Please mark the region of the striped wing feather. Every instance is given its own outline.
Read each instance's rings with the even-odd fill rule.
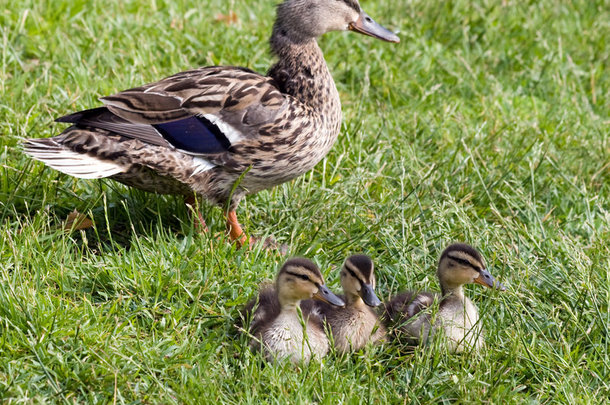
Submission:
[[[222,116],[230,112],[242,116],[254,117],[258,119],[242,121],[244,127],[260,125],[272,121],[284,104],[286,98],[278,89],[272,79],[243,68],[220,66],[202,68],[179,73],[157,82],[124,91],[101,99],[111,112],[122,118],[133,123],[156,124],[187,118],[194,115],[201,116],[210,114]],[[244,128],[243,133],[248,134],[248,129]],[[257,113],[248,114],[250,110]]]

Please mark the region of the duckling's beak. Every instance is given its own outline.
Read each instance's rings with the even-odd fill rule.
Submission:
[[[365,304],[371,307],[375,307],[380,306],[381,302],[374,292],[373,287],[369,284],[362,283],[362,287],[359,293],[361,297]]]
[[[344,307],[345,305],[344,301],[329,290],[326,286],[322,284],[323,285],[319,285],[318,292],[312,296],[313,298],[327,303],[336,306],[340,307]]]
[[[386,41],[390,42],[399,43],[400,41],[399,37],[392,32],[387,29],[376,22],[367,14],[363,11],[361,11],[358,19],[354,22],[349,24],[349,29],[353,31],[357,32],[377,38]]]
[[[489,288],[493,288],[497,289],[501,291],[505,291],[507,289],[500,282],[496,281],[494,277],[485,269],[480,271],[479,277],[474,279],[474,283],[480,284]]]

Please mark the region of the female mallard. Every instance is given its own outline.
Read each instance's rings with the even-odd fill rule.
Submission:
[[[329,347],[329,343],[320,318],[315,312],[305,308],[301,310],[302,319],[297,310],[301,300],[313,298],[338,306],[343,306],[344,302],[334,294],[324,285],[324,281],[319,269],[314,263],[307,259],[301,258],[293,258],[285,263],[279,271],[276,280],[275,288],[268,288],[261,290],[257,299],[247,305],[245,311],[246,317],[250,316],[250,332],[254,337],[251,343],[251,347],[261,349],[269,360],[288,358],[294,363],[307,362],[313,357],[320,358],[327,354]]]
[[[463,284],[476,283],[491,288],[505,290],[504,286],[495,280],[493,276],[487,271],[482,257],[478,251],[469,245],[461,243],[455,243],[446,248],[441,255],[438,266],[437,274],[442,291],[441,295],[425,292],[405,292],[398,295],[385,304],[385,319],[395,325],[399,333],[403,333],[414,343],[426,342],[431,331],[440,327],[448,339],[448,346],[450,351],[459,352],[469,349],[480,349],[483,344],[482,326],[480,322],[477,307],[464,295]],[[436,324],[431,325],[431,315],[429,309],[435,301],[439,302]]]
[[[25,153],[55,169],[80,178],[98,178],[109,177],[128,185],[152,192],[182,195],[189,199],[198,196],[227,209],[226,217],[230,238],[242,244],[247,240],[236,217],[235,208],[244,196],[291,180],[313,168],[328,152],[338,136],[341,118],[341,109],[339,96],[316,39],[328,31],[352,30],[391,42],[399,42],[398,37],[375,22],[361,9],[357,0],[286,0],[277,7],[277,17],[270,40],[271,49],[278,59],[265,77],[246,68],[225,66],[205,67],[176,74],[157,82],[101,98],[105,106],[61,117],[56,121],[74,124],[61,134],[51,138],[25,140]]]
[[[371,259],[365,255],[352,255],[346,260],[340,273],[340,278],[344,293],[340,298],[345,301],[346,306],[341,308],[334,307],[323,303],[316,303],[320,313],[328,325],[333,337],[334,345],[338,352],[344,353],[353,350],[357,350],[363,347],[369,342],[377,342],[385,340],[385,327],[380,324],[377,313],[371,308],[379,306],[381,302],[374,293],[375,284],[374,265]]]

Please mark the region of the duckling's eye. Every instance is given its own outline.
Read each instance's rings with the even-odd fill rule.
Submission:
[[[473,265],[472,263],[467,260],[460,258],[454,257],[450,257],[451,259],[460,264],[466,267],[469,267],[479,272],[481,269],[477,266]]]
[[[288,271],[286,273],[299,278],[306,281],[310,281],[311,283],[311,279],[306,275],[292,272]]]
[[[346,267],[346,269],[352,277],[359,281],[360,281],[356,274],[355,273],[355,272],[350,269]]]

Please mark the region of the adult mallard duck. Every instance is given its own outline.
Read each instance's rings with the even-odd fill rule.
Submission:
[[[335,307],[322,302],[314,303],[319,312],[328,325],[332,334],[335,348],[338,352],[343,353],[353,350],[357,350],[363,347],[369,342],[379,342],[385,339],[385,328],[379,321],[377,312],[373,308],[379,306],[381,302],[374,292],[375,286],[374,263],[367,255],[352,255],[346,259],[340,273],[340,281],[345,295],[340,296],[346,303],[345,307]]]
[[[481,254],[471,246],[463,243],[455,243],[446,248],[441,255],[438,266],[437,274],[442,291],[441,295],[427,292],[402,292],[385,304],[385,321],[396,327],[399,334],[404,333],[412,343],[421,343],[427,341],[429,335],[439,328],[443,330],[447,339],[449,351],[460,352],[469,349],[480,349],[483,344],[483,335],[477,307],[464,294],[463,285],[470,283],[477,283],[489,288],[493,288],[504,291],[505,287],[500,283],[496,281],[486,268]],[[439,303],[436,323],[432,324],[430,309],[435,302]]]
[[[182,195],[192,200],[196,195],[226,209],[227,226],[231,239],[243,244],[246,239],[234,210],[244,196],[291,180],[313,168],[329,151],[340,131],[341,111],[339,96],[316,39],[328,31],[351,30],[390,42],[399,42],[398,37],[375,22],[362,10],[357,0],[286,0],[277,7],[277,17],[270,40],[272,53],[279,59],[265,76],[245,68],[226,66],[205,67],[176,74],[160,81],[101,98],[105,106],[64,116],[56,121],[74,124],[58,136],[44,139],[29,139],[25,141],[25,153],[62,172],[78,177],[91,179],[108,177],[128,185],[152,192]]]
[[[316,312],[305,308],[301,309],[301,317],[298,310],[301,300],[315,298],[336,306],[343,306],[344,302],[334,294],[324,285],[324,281],[319,269],[314,263],[307,259],[301,258],[293,258],[285,263],[278,272],[275,287],[266,288],[260,291],[258,298],[248,303],[244,311],[244,318],[250,318],[250,332],[253,336],[251,347],[261,349],[269,361],[288,357],[293,363],[308,362],[312,357],[321,358],[329,351],[329,343],[323,327],[322,321]]]

